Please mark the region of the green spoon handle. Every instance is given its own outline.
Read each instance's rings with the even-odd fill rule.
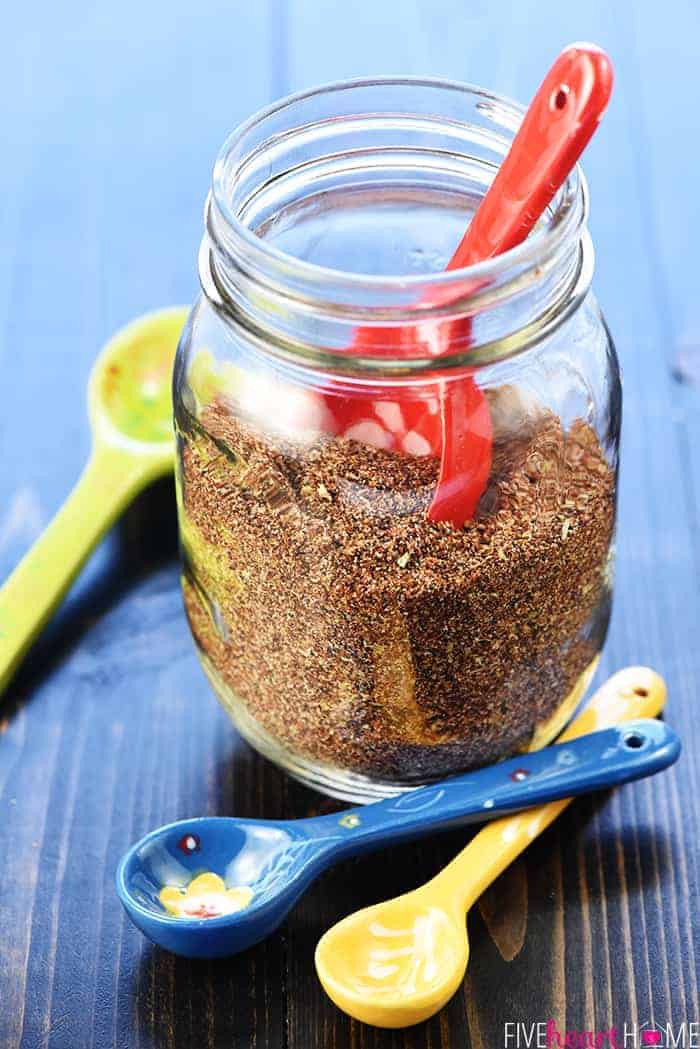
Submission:
[[[0,589],[0,693],[4,690],[30,646],[66,593],[86,559],[129,501],[144,484],[144,464],[137,457],[124,450],[98,445],[93,452],[76,486],[46,529]]]

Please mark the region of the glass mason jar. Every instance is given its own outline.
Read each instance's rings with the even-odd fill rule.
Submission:
[[[617,357],[592,291],[593,250],[586,228],[586,186],[580,169],[573,172],[530,237],[516,249],[466,270],[443,271],[523,117],[521,106],[477,88],[435,80],[388,79],[345,82],[289,98],[253,117],[226,141],[215,167],[199,264],[202,290],[179,345],[174,385],[184,597],[194,639],[213,688],[246,740],[297,778],[340,799],[369,800],[542,745],[561,729],[588,686],[608,625],[621,397]],[[438,494],[452,499],[452,517],[433,513]],[[439,474],[446,447],[462,472]]]

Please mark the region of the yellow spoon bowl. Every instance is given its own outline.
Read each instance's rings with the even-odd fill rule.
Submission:
[[[93,367],[88,388],[88,404],[93,437],[93,452],[77,485],[55,517],[0,590],[0,692],[5,689],[29,647],[63,597],[89,554],[135,495],[148,484],[172,470],[174,461],[172,427],[171,381],[175,351],[189,309],[176,306],[142,316],[117,333],[103,349]]]
[[[564,799],[493,821],[482,829],[455,859],[428,883],[405,895],[356,912],[332,927],[319,941],[315,957],[317,973],[325,991],[339,1008],[363,1023],[389,1028],[409,1026],[428,1019],[445,1005],[461,985],[470,956],[465,921],[466,912],[493,881],[573,800]],[[605,683],[559,738],[560,743],[637,718],[658,716],[665,704],[666,688],[660,676],[646,667],[630,667],[617,673]]]

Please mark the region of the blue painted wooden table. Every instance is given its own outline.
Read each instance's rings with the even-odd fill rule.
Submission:
[[[669,719],[685,738],[686,754],[675,770],[602,799],[580,801],[529,851],[469,920],[473,959],[464,990],[434,1021],[408,1032],[378,1032],[352,1025],[324,999],[313,975],[312,951],[321,930],[349,910],[419,883],[462,845],[463,832],[340,868],[319,882],[277,937],[229,963],[192,963],[155,951],[126,923],[112,888],[119,853],[152,825],[194,814],[303,815],[324,804],[252,754],[237,738],[199,671],[180,605],[172,493],[167,483],[144,497],[105,541],[0,706],[0,1041],[2,1049],[144,1047],[484,1047],[505,1045],[505,1021],[528,1023],[555,1018],[560,1029],[608,1029],[611,1025],[697,1022],[700,939],[699,819],[700,391],[677,376],[700,371],[700,299],[697,294],[697,55],[700,13],[693,0],[585,3],[443,0],[257,0],[253,3],[67,3],[39,2],[5,9],[1,87],[0,249],[0,578],[8,572],[43,527],[77,476],[89,449],[83,390],[95,351],[113,330],[144,309],[194,298],[202,209],[213,158],[226,133],[246,115],[282,93],[326,80],[376,72],[428,73],[477,82],[527,101],[556,50],[571,39],[594,39],[611,50],[618,75],[614,104],[585,161],[592,197],[591,227],[598,249],[596,285],[622,358],[626,378],[617,598],[601,675],[630,662],[648,662],[663,671],[670,687]]]

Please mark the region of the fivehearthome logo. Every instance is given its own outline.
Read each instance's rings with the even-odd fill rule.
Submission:
[[[642,1023],[630,1023],[593,1030],[571,1030],[559,1025],[554,1019],[532,1023],[508,1022],[504,1024],[504,1049],[700,1049],[700,1021],[684,1021],[680,1023],[646,1021]]]

